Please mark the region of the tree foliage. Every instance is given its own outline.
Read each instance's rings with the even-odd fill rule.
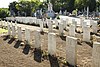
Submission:
[[[9,4],[9,9],[12,13],[13,11],[16,16],[18,11],[16,7],[17,2],[15,1]]]
[[[9,16],[9,12],[7,8],[0,8],[0,18],[4,18],[8,16]]]
[[[100,0],[98,0],[98,2],[95,1],[97,0],[50,0],[50,1],[53,5],[53,9],[55,12],[59,12],[60,10],[63,11],[67,10],[68,12],[72,12],[72,11],[77,9],[81,11],[82,10],[85,8],[85,10],[88,5],[89,7],[89,9],[91,12],[96,10],[97,9],[95,8],[100,6]],[[49,0],[48,0],[44,2],[40,2],[40,0],[18,0],[20,1],[16,2],[15,1],[9,4],[9,10],[14,10],[12,11],[16,14],[14,15],[18,15],[18,12],[23,15],[23,13],[26,13],[27,16],[31,16],[32,13],[39,9],[45,10],[46,11],[47,10],[47,6],[49,2]]]

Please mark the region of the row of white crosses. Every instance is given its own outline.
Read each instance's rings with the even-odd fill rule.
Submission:
[[[70,35],[68,36],[66,36],[66,57],[67,55],[66,59],[68,63],[74,66],[75,66],[77,61],[76,62],[77,57],[76,56],[77,42],[77,38],[75,38],[75,34],[74,35],[71,33],[75,33],[75,29],[75,25],[71,25],[69,31],[70,29]],[[53,30],[50,29],[48,35],[48,53],[51,55],[56,55],[56,34],[51,31]],[[100,47],[100,43],[96,42],[94,42],[93,47],[93,54],[92,52],[93,58],[93,67],[99,67],[100,65],[100,61],[99,63],[100,59],[99,61],[100,53],[100,49],[99,51]],[[41,48],[41,35],[40,37],[41,33],[40,35],[40,30],[36,30],[35,33],[35,43],[34,47],[38,49]],[[83,40],[85,40],[86,38],[87,41],[91,39],[87,39],[90,38],[90,32],[89,31],[90,27],[85,25],[83,27],[83,33],[84,31],[83,36]],[[30,29],[27,29],[26,27],[25,32],[25,38],[27,41],[28,44],[30,41]],[[17,27],[18,29],[17,28],[18,32],[18,39],[21,40],[22,40],[22,36],[21,27]],[[8,25],[8,35],[11,35],[11,28],[9,24]],[[14,26],[12,26],[13,30],[12,28],[12,35],[15,36],[15,33],[13,31],[16,31],[14,30],[13,29],[15,29]],[[59,23],[60,29],[61,32],[64,30],[60,28],[64,27],[63,26],[62,22],[60,25]],[[48,27],[51,28],[53,26],[51,25]],[[83,24],[85,23],[86,24],[84,21]]]

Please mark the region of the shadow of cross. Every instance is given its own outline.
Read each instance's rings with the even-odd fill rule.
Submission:
[[[15,43],[14,47],[17,48],[20,46],[22,41],[19,41],[19,40]]]
[[[12,43],[15,39],[16,38],[11,38],[8,42],[8,44],[12,44]]]
[[[51,67],[61,67],[59,66],[58,59],[57,58],[50,55],[49,56],[49,60]]]

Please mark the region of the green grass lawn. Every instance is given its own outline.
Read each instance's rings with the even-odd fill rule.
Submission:
[[[8,31],[8,30],[0,28],[0,34],[5,33],[9,32]]]

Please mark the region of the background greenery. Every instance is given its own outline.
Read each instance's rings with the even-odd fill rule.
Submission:
[[[0,18],[3,18],[10,15],[9,11],[13,11],[14,15],[17,16],[18,16],[19,13],[22,17],[24,15],[28,16],[32,16],[32,12],[33,13],[39,9],[42,9],[43,13],[44,11],[44,14],[47,9],[47,5],[49,1],[50,0],[45,0],[42,2],[41,2],[38,0],[20,0],[17,2],[15,1],[9,4],[9,8],[8,9],[6,8],[0,8]],[[72,11],[77,9],[78,11],[82,11],[84,8],[86,11],[86,7],[89,6],[89,10],[90,12],[98,10],[99,11],[100,11],[100,7],[99,9],[100,4],[100,0],[96,1],[97,0],[51,0],[51,2],[53,5],[53,9],[55,12],[59,12],[61,9],[62,12],[66,10],[71,13],[72,13]]]

